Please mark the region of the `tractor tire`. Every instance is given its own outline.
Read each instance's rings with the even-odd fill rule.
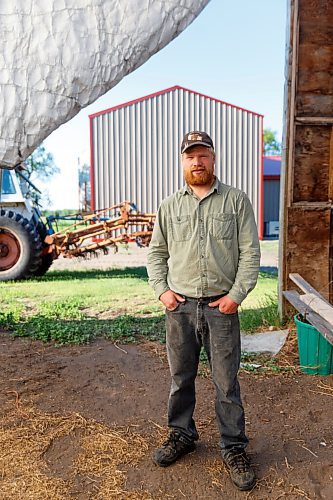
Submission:
[[[34,276],[39,277],[43,276],[49,269],[51,266],[53,262],[53,258],[52,254],[46,254],[41,256],[41,262],[38,268],[33,273]]]
[[[46,254],[42,254],[41,257],[41,261],[38,267],[34,272],[33,275],[37,277],[43,276],[49,269],[53,262],[53,257],[52,253],[48,253]],[[45,225],[40,221],[39,220],[37,227],[37,231],[40,237],[42,244],[42,249],[43,249],[49,246],[48,244],[44,242],[44,240],[47,235],[47,229]]]
[[[10,210],[0,209],[0,281],[18,280],[31,277],[39,267],[41,263],[41,253],[42,245],[40,237],[35,227],[25,218],[21,215]]]

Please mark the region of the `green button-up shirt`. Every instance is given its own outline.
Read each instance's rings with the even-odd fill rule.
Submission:
[[[158,297],[169,289],[189,297],[205,297],[227,293],[234,302],[240,304],[254,287],[257,280],[260,261],[260,250],[257,229],[251,204],[245,192],[221,183],[217,178],[210,191],[201,199],[197,198],[190,187],[186,185],[180,190],[163,201],[158,211],[149,250],[147,267],[150,283]]]

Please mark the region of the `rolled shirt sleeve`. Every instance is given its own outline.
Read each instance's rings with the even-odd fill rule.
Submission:
[[[147,270],[149,278],[149,283],[153,289],[157,298],[158,298],[166,291],[170,289],[167,282],[169,253],[167,239],[167,221],[165,211],[162,204],[158,210],[148,253],[147,262]]]
[[[237,218],[237,225],[238,241],[239,255],[238,266],[235,280],[233,285],[228,294],[233,301],[239,304],[243,301],[251,290],[255,287],[258,277],[260,262],[260,248],[256,223],[252,206],[246,194],[242,193],[240,200]]]

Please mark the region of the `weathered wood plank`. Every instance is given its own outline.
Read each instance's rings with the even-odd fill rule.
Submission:
[[[290,32],[286,54],[288,58],[284,117],[283,166],[281,179],[282,193],[280,224],[281,232],[280,238],[279,297],[281,311],[285,312],[286,301],[282,299],[282,290],[289,290],[295,286],[289,279],[289,273],[299,273],[333,303],[333,220],[330,205],[326,208],[320,204],[328,203],[332,205],[333,195],[333,142],[332,133],[333,111],[333,0],[290,0],[288,14]]]
[[[316,40],[312,40],[307,42],[304,41],[300,43],[299,52],[299,63],[302,68],[302,73],[308,72],[314,73],[324,71],[332,72],[332,61],[331,61],[333,46],[329,45],[318,44]]]
[[[333,14],[332,1],[322,0],[299,0],[299,31],[297,61],[297,81],[296,106],[298,115],[327,116],[333,116],[333,67],[332,63],[333,57]]]
[[[331,128],[330,140],[329,153],[329,199],[333,201],[333,125]],[[333,123],[333,118],[332,120],[332,125]]]
[[[317,210],[323,210],[327,209],[331,210],[332,206],[331,202],[327,201],[319,201],[313,202],[301,201],[299,202],[293,202],[292,205],[293,208],[301,209],[306,211]]]
[[[329,184],[329,149],[331,134],[331,126],[317,126],[319,125],[307,126],[303,125],[296,128],[295,143],[294,183],[293,190],[293,201],[296,202],[302,201],[315,202],[328,200]]]
[[[299,274],[297,273],[291,273],[290,272],[289,277],[303,292],[309,294],[313,294],[324,301],[332,307],[330,303],[314,288]]]
[[[312,93],[312,98],[320,101],[320,96],[327,95],[332,96],[333,90],[333,72],[332,68],[333,50],[333,46],[331,45],[322,46],[312,41],[308,43],[301,44],[299,50],[299,62],[300,68],[298,80],[298,90],[300,94],[308,93]],[[330,115],[332,110],[332,105],[330,108],[323,112],[324,115]]]
[[[333,330],[333,307],[321,298],[315,294],[311,293],[306,293],[308,294],[300,295],[300,299],[308,306],[309,306],[320,316],[331,325]]]
[[[284,291],[292,288],[288,279],[290,273],[298,273],[316,289],[329,301],[329,294],[330,269],[328,264],[330,256],[330,234],[331,212],[329,207],[325,209],[307,210],[304,208],[289,207],[287,214],[287,236],[286,238],[287,250],[284,257],[284,263],[287,268],[286,282],[282,286]]]
[[[331,0],[299,0],[300,24],[300,31],[299,40],[300,44],[307,42],[317,43],[318,46],[328,44],[332,45],[333,35],[333,12]]]
[[[298,123],[308,125],[328,125],[332,124],[333,126],[333,117],[327,117],[321,116],[313,117],[309,116],[303,117],[296,116],[295,119],[296,123]]]
[[[333,346],[333,330],[331,325],[322,318],[314,311],[300,299],[300,295],[295,291],[283,291],[284,296],[292,305],[297,311],[301,313],[304,318],[317,329],[320,334]]]
[[[333,114],[332,100],[333,102],[332,94],[326,95],[322,95],[317,92],[313,91],[314,92],[298,92],[296,98],[296,110],[297,115],[310,116],[319,116],[317,117],[326,116],[329,112]],[[327,75],[323,74],[323,78],[327,80]]]

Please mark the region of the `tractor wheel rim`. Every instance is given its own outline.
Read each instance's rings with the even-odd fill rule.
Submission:
[[[0,272],[10,269],[17,263],[20,257],[21,253],[21,249],[18,239],[11,233],[3,230],[0,233]]]

